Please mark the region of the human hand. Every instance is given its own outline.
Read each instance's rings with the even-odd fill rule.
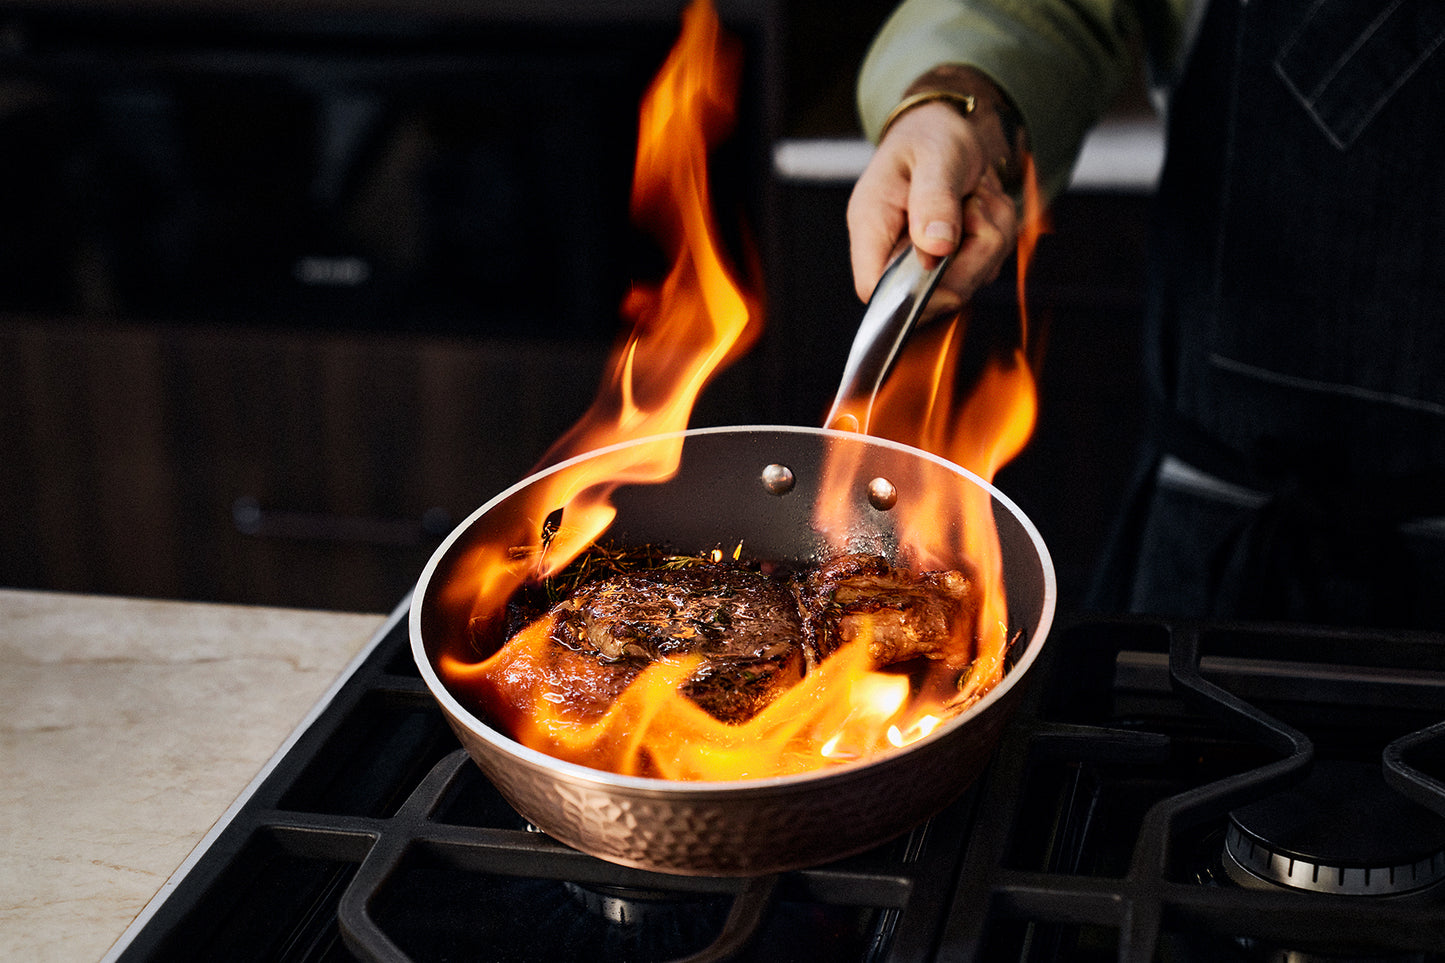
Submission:
[[[997,116],[975,113],[967,117],[945,102],[928,102],[905,111],[891,124],[851,194],[847,214],[853,275],[858,296],[867,301],[888,262],[906,238],[923,254],[939,258],[958,251],[939,288],[959,299],[960,305],[997,276],[1002,264],[1015,249],[1020,223],[1016,203],[1004,188],[995,161],[1011,153]]]

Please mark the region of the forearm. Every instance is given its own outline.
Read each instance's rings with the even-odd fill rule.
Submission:
[[[1136,65],[1134,38],[1138,28],[1137,10],[1128,0],[906,0],[880,31],[864,63],[859,82],[859,109],[866,134],[876,139],[889,112],[911,90],[930,83],[987,79],[1002,92],[1001,109],[1016,111],[1046,193],[1051,195],[1061,188],[1071,170],[1084,134],[1113,100]],[[994,122],[980,109],[978,123],[987,128]],[[1009,149],[1016,150],[1021,140],[1002,135]]]
[[[884,126],[897,119],[913,97],[928,97],[932,92],[944,91],[966,98],[969,105],[967,117],[973,125],[984,155],[1006,189],[1013,193],[1020,187],[1025,156],[1028,150],[1027,133],[1017,108],[988,76],[976,68],[961,64],[943,64],[932,68],[917,78],[904,92],[904,99],[891,112]],[[880,140],[885,131],[879,130]]]

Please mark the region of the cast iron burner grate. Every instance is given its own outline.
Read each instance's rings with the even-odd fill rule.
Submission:
[[[1427,820],[1445,812],[1445,789],[1434,775],[1445,771],[1445,659],[1440,636],[1274,626],[1165,624],[1137,619],[1074,624],[1055,642],[1049,684],[1029,719],[1012,728],[990,773],[942,945],[945,958],[961,960],[1180,961],[1445,960],[1445,903],[1237,887],[1221,869],[1229,814],[1303,782],[1317,765],[1347,760],[1383,769],[1385,782],[1405,787]]]
[[[692,879],[623,868],[578,853],[537,832],[512,810],[462,752],[413,666],[400,607],[353,673],[124,945],[119,960],[487,960],[502,963],[555,960],[927,961],[1089,961],[1343,959],[1445,961],[1445,899],[1366,898],[1235,885],[1222,865],[1229,813],[1299,784],[1319,761],[1382,768],[1384,780],[1428,821],[1445,809],[1445,637],[1095,618],[1059,625],[993,764],[970,792],[933,819],[888,845],[836,863],[760,880]]]

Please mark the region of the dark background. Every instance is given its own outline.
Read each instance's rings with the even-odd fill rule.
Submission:
[[[200,2],[0,3],[0,586],[373,611],[390,609],[408,589],[442,535],[489,497],[523,476],[590,401],[628,283],[659,271],[656,250],[626,220],[638,99],[676,37],[681,2]],[[773,170],[772,147],[783,139],[857,137],[851,86],[864,46],[891,3],[717,2],[747,56],[737,133],[713,158],[718,215],[733,234],[756,242],[767,284],[767,328],[762,343],[707,391],[692,423],[819,423],[862,310],[850,283],[843,216],[848,184],[781,177]],[[1030,314],[1043,339],[1040,419],[1032,445],[998,480],[1038,524],[1056,557],[1064,606],[1078,605],[1123,487],[1139,426],[1137,342],[1146,193],[1072,190],[1059,200],[1029,278]],[[970,330],[979,343],[1016,323],[1010,270],[980,298]]]

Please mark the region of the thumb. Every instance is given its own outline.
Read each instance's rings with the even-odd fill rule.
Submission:
[[[963,229],[963,197],[944,177],[934,177],[916,170],[910,186],[908,202],[908,218],[910,239],[919,250],[941,258],[952,253],[958,248]]]

